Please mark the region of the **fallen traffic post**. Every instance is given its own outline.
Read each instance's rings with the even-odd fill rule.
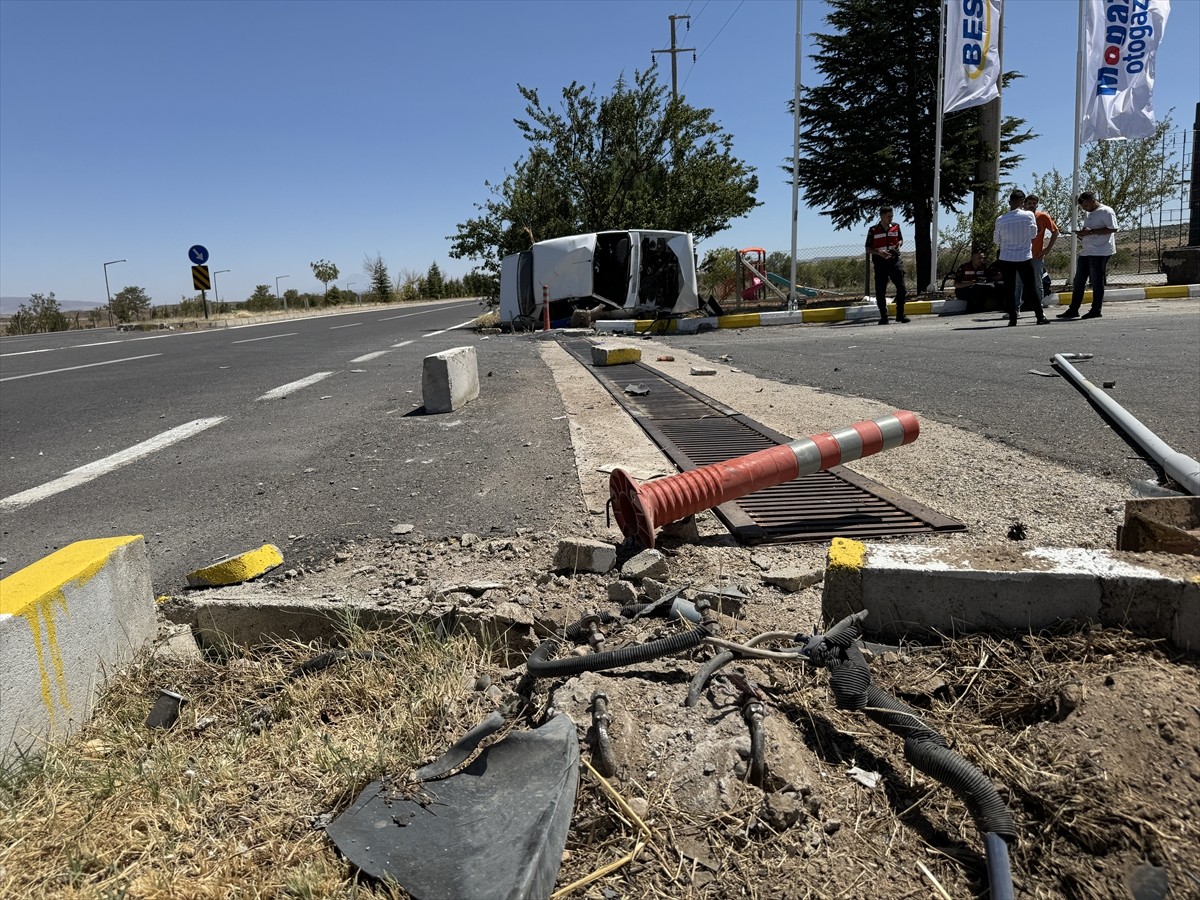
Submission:
[[[656,528],[766,488],[886,450],[890,450],[915,441],[919,434],[919,422],[911,411],[897,411],[873,420],[864,420],[834,432],[827,432],[645,483],[639,483],[623,469],[615,469],[610,476],[610,499],[620,529],[626,538],[635,537],[643,547],[654,548]]]

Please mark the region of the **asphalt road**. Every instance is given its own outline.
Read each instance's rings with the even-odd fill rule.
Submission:
[[[1107,393],[1175,450],[1200,460],[1200,300],[1107,303],[1101,320],[1058,321],[1039,327],[1027,313],[1016,328],[1007,328],[1005,318],[994,313],[971,316],[913,316],[909,324],[882,326],[875,323],[769,327],[660,338],[718,362],[725,355],[733,366],[760,377],[875,400],[977,433],[1084,472],[1115,479],[1156,477],[1073,386],[1063,378],[1031,374],[1031,370],[1052,374],[1051,359],[1058,353],[1092,353],[1094,358],[1073,364],[1093,384],[1115,383]],[[948,472],[970,460],[948,460]]]
[[[145,335],[104,330],[0,339],[0,575],[11,573],[75,539],[135,533],[146,537],[156,592],[181,590],[187,572],[268,541],[281,546],[288,564],[321,561],[346,542],[409,522],[426,534],[499,533],[555,527],[587,515],[578,491],[568,425],[559,396],[532,340],[522,337],[485,338],[457,328],[480,312],[474,302],[449,302],[183,334]],[[1111,304],[1099,321],[1006,328],[1000,316],[915,317],[908,326],[864,324],[775,327],[661,338],[765,378],[873,399],[962,427],[1103,478],[1152,478],[1152,474],[1072,386],[1060,378],[1043,377],[1055,352],[1088,352],[1095,358],[1077,365],[1093,383],[1116,382],[1110,394],[1176,450],[1200,459],[1200,301]],[[420,366],[426,354],[472,344],[480,357],[481,397],[452,415],[423,415]],[[946,460],[948,473],[971,460]]]
[[[412,523],[425,532],[460,534],[548,527],[565,508],[586,516],[576,485],[568,427],[559,398],[532,342],[508,338],[486,339],[458,327],[480,313],[477,303],[460,301],[429,306],[380,309],[232,329],[150,336],[106,330],[8,338],[0,342],[0,572],[9,574],[74,540],[120,534],[144,534],[150,554],[154,589],[161,594],[182,588],[187,572],[270,541],[282,547],[288,564],[326,559],[332,549],[360,536],[388,534],[394,524]],[[482,396],[452,415],[423,415],[421,392],[422,358],[464,344],[477,346]]]

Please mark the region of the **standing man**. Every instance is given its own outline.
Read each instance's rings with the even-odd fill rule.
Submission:
[[[880,211],[880,222],[869,228],[866,241],[866,249],[870,253],[873,266],[876,301],[880,314],[879,325],[889,324],[886,296],[887,283],[889,279],[896,285],[896,322],[908,324],[909,318],[903,313],[907,295],[899,249],[903,241],[899,225],[893,222],[893,208],[884,206]]]
[[[1092,291],[1092,299],[1090,311],[1083,315],[1083,319],[1101,318],[1101,314],[1109,259],[1115,252],[1115,234],[1118,230],[1114,211],[1109,207],[1099,203],[1092,191],[1085,191],[1078,196],[1078,203],[1085,213],[1083,227],[1076,233],[1082,238],[1080,255],[1078,256],[1072,289],[1072,299],[1068,310],[1058,315],[1059,319],[1071,319],[1080,318],[1079,309],[1082,301],[1086,282],[1090,279]]]
[[[1034,214],[1037,231],[1032,243],[1032,259],[1035,281],[1039,288],[1039,299],[1042,306],[1046,305],[1045,296],[1046,292],[1042,290],[1045,274],[1045,257],[1049,255],[1058,238],[1059,230],[1051,216],[1044,211],[1037,210],[1041,199],[1036,195],[1031,194],[1026,197],[1024,208]],[[1019,307],[1022,300],[1022,282],[1016,284],[1016,297]],[[1044,236],[1049,233],[1049,243],[1044,242]]]
[[[1009,194],[1009,211],[996,219],[993,238],[998,246],[998,261],[1003,278],[1002,297],[1009,312],[1008,326],[1016,326],[1019,314],[1019,302],[1016,298],[1015,282],[1020,277],[1027,296],[1040,298],[1039,290],[1034,281],[1032,261],[1032,242],[1037,230],[1035,215],[1024,207],[1026,196],[1023,191],[1016,189]],[[1047,320],[1042,310],[1040,299],[1035,308],[1038,324],[1044,324]]]

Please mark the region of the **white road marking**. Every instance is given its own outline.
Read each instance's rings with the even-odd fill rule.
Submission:
[[[257,338],[237,340],[230,343],[236,344],[266,340],[282,337],[297,335],[299,333],[285,333],[281,334],[271,335]]]
[[[379,321],[387,321],[415,316],[424,315],[434,312],[439,311],[440,307],[435,307],[427,310],[399,315],[386,317],[376,320]]]
[[[330,330],[334,330],[344,328],[355,327],[364,323],[360,322],[355,322],[357,323],[352,323],[330,327]]]
[[[391,346],[393,349],[397,348],[401,348],[412,344],[414,342],[411,340],[401,342]]]
[[[430,337],[440,335],[472,324],[476,320],[472,318],[449,328],[422,335],[422,337]]]
[[[70,367],[12,376],[0,377],[0,382],[15,380],[65,372],[88,368],[132,361],[160,356],[162,353],[156,353],[132,357]]]
[[[42,348],[44,349],[25,351],[20,351],[12,353],[3,353],[4,358],[15,356],[46,352],[51,352],[61,348]]]
[[[385,355],[391,352],[389,350],[385,350],[381,351],[378,351],[366,354],[351,360],[351,363],[359,363],[368,361]]]
[[[328,372],[319,372],[300,380],[276,388],[255,399],[259,401],[285,398],[289,394],[317,383],[333,374]]]
[[[57,479],[0,500],[0,510],[16,510],[61,492],[79,486],[210,428],[224,421],[226,417],[221,416],[195,420],[162,433],[143,442],[112,455],[74,469]]]

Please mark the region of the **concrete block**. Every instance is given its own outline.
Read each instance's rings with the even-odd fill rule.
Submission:
[[[272,544],[264,544],[262,547],[228,558],[209,566],[192,572],[187,575],[187,584],[194,588],[225,586],[241,583],[260,576],[283,563],[284,559],[278,547]]]
[[[1066,620],[1088,621],[1125,629],[1153,638],[1164,638],[1183,650],[1200,650],[1200,563],[1192,576],[1180,577],[1177,566],[1166,572],[1156,567],[1152,557],[1070,548],[1034,548],[1023,550],[1007,545],[966,555],[950,546],[871,544],[837,538],[830,545],[822,603],[823,618],[828,626],[854,611],[867,610],[866,633],[889,640],[980,631],[1036,631]]]
[[[605,574],[616,565],[616,548],[611,544],[596,540],[577,538],[560,539],[554,561],[555,571],[586,572]]]
[[[647,578],[655,580],[665,580],[669,574],[669,568],[665,555],[656,549],[647,549],[640,552],[625,562],[621,569],[622,577],[628,579],[636,584]]]
[[[479,396],[479,381],[476,351],[472,345],[450,349],[425,357],[423,363],[422,392],[425,411],[431,413],[453,412]]]
[[[81,541],[71,544],[0,581],[0,768],[25,751],[39,752],[47,740],[64,738],[89,719],[97,694],[111,675],[126,666],[138,651],[155,640],[159,629],[144,540],[139,535]]]
[[[636,348],[605,344],[591,346],[591,358],[593,366],[609,366],[635,363],[640,361],[642,357],[641,349]]]

